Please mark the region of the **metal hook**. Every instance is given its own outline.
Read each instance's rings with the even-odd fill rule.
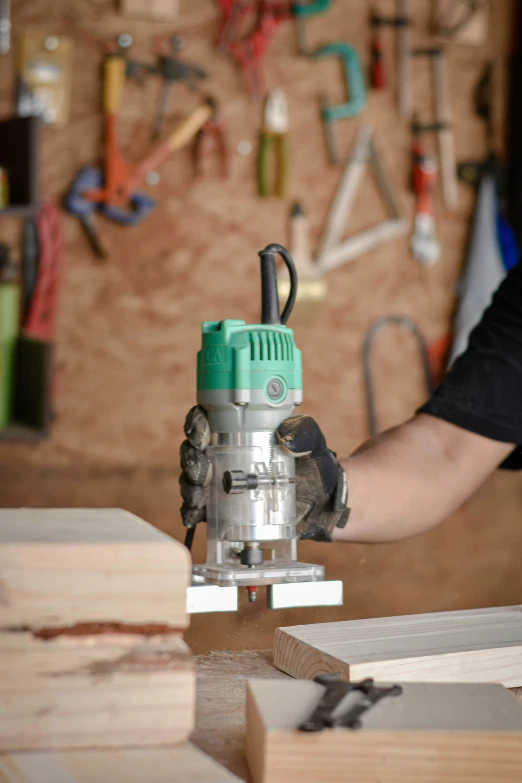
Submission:
[[[410,332],[416,339],[418,344],[428,395],[432,394],[434,387],[426,341],[419,327],[412,319],[401,316],[386,316],[375,321],[368,330],[365,337],[363,347],[363,361],[366,401],[368,413],[369,430],[372,437],[378,434],[379,430],[377,420],[373,379],[370,354],[373,341],[378,333],[387,326],[397,326]]]

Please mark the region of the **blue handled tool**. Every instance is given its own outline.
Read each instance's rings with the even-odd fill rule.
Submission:
[[[106,252],[101,242],[96,228],[95,213],[98,204],[85,198],[84,192],[90,189],[101,187],[103,178],[101,170],[91,167],[83,167],[77,174],[70,188],[65,197],[64,204],[65,210],[80,220],[95,254],[100,258],[106,258]]]
[[[338,164],[341,157],[334,131],[334,123],[340,120],[353,117],[361,113],[365,107],[367,98],[365,81],[358,53],[354,47],[344,43],[336,42],[322,47],[314,54],[314,58],[319,58],[332,56],[339,57],[342,61],[348,96],[347,101],[341,104],[331,105],[327,97],[322,96],[322,117],[325,129],[326,139],[330,161],[334,164]]]
[[[66,211],[78,218],[85,230],[88,238],[94,251],[99,258],[105,258],[107,254],[98,234],[95,219],[95,212],[99,211],[106,217],[114,222],[124,225],[130,226],[139,224],[155,207],[156,203],[152,198],[140,193],[133,193],[129,200],[130,209],[118,207],[107,203],[96,203],[85,196],[85,192],[100,189],[103,185],[103,176],[102,171],[94,167],[83,167],[78,173],[65,197],[64,206]]]
[[[156,201],[143,193],[135,193],[130,196],[129,203],[130,209],[115,206],[108,203],[102,203],[99,207],[99,211],[107,218],[122,225],[131,226],[141,223],[143,219],[149,215],[152,210],[156,207]]]

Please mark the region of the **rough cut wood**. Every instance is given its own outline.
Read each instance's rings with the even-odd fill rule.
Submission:
[[[30,632],[0,633],[0,750],[20,750],[166,744],[185,742],[193,728],[195,707],[195,672],[191,652],[179,634],[150,637],[126,634],[105,634],[78,637],[62,636],[47,641],[35,638]]]
[[[509,687],[522,686],[522,606],[507,607],[306,625],[276,629],[274,645],[274,664],[292,677],[312,678],[319,672],[340,671],[344,678],[355,680],[370,676],[383,680],[398,679],[405,681],[450,682],[497,682]]]
[[[32,629],[64,627],[79,623],[117,622],[131,624],[155,624],[177,630],[187,627],[186,590],[190,576],[190,557],[185,547],[131,513],[118,509],[0,509],[0,629],[13,626],[27,626]]]
[[[522,708],[502,686],[489,684],[446,684],[404,683],[402,696],[382,700],[363,716],[361,730],[335,729],[313,734],[297,731],[296,726],[309,716],[321,697],[323,686],[311,681],[256,680],[248,682],[246,752],[254,783],[287,783],[291,780],[303,783],[425,783],[513,783],[520,781],[522,773]]]
[[[190,743],[173,748],[141,749],[129,749],[121,751],[66,751],[59,753],[36,753],[10,754],[0,758],[0,782],[5,783],[228,783],[240,783],[238,778]]]
[[[136,517],[122,510],[1,510],[0,515],[0,750],[21,750],[152,745],[185,742],[194,724],[195,698],[195,664],[179,630],[187,626],[186,597],[190,563],[187,549]]]

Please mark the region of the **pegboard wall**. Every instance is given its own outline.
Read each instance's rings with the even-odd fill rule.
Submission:
[[[259,316],[258,250],[270,242],[288,243],[288,216],[292,200],[299,199],[309,217],[313,245],[318,241],[341,171],[328,163],[319,108],[320,93],[341,101],[344,89],[338,62],[332,59],[316,61],[297,55],[292,24],[280,24],[265,57],[266,86],[284,88],[289,102],[291,171],[288,198],[261,200],[257,197],[256,155],[263,105],[248,98],[236,66],[215,47],[221,13],[215,0],[181,0],[177,22],[151,22],[121,17],[112,0],[19,0],[13,4],[13,37],[31,30],[70,35],[75,41],[71,118],[65,130],[43,130],[41,177],[44,195],[60,200],[79,168],[102,158],[101,66],[104,40],[126,31],[134,36],[133,58],[152,60],[151,41],[159,33],[181,33],[188,39],[183,58],[209,71],[204,90],[217,97],[227,129],[231,171],[228,181],[219,179],[217,160],[211,153],[205,163],[205,176],[196,182],[189,148],[176,153],[162,167],[160,184],[148,190],[159,206],[143,224],[129,229],[100,219],[99,227],[110,254],[105,264],[96,260],[76,219],[64,214],[65,253],[57,338],[55,420],[51,439],[39,445],[0,444],[0,504],[34,506],[124,506],[180,539],[183,534],[178,512],[178,455],[184,416],[195,400],[195,365],[202,321],[228,317],[256,321]],[[194,650],[271,646],[272,628],[282,624],[520,602],[522,598],[520,505],[522,500],[522,477],[496,474],[464,508],[436,531],[406,543],[375,547],[304,544],[301,557],[326,564],[328,577],[345,579],[345,606],[337,610],[306,610],[279,613],[245,605],[236,616],[195,618],[190,632]],[[437,228],[443,251],[439,264],[427,269],[411,258],[407,235],[391,241],[328,275],[328,301],[315,319],[294,321],[297,344],[304,350],[305,411],[318,419],[331,446],[341,455],[347,455],[368,436],[361,356],[363,336],[374,319],[389,314],[413,317],[431,343],[449,331],[474,197],[471,191],[460,185],[458,210],[446,213],[437,193]],[[486,153],[483,126],[473,111],[472,92],[488,57],[497,58],[496,138],[502,145],[504,68],[510,40],[511,1],[492,3],[488,41],[481,47],[449,46],[448,60],[457,160],[480,158]],[[415,345],[408,336],[393,331],[379,337],[374,356],[380,425],[383,429],[408,418],[425,397]],[[412,221],[415,199],[409,191],[411,138],[408,125],[399,119],[395,101],[394,32],[384,31],[390,87],[385,92],[371,92],[364,119],[374,127],[376,147],[396,189],[403,215]],[[308,22],[310,46],[341,39],[357,46],[365,67],[368,63],[370,4],[359,0],[334,0],[332,9]],[[127,85],[119,126],[122,146],[128,156],[136,159],[147,150],[160,84],[152,78],[143,86]],[[347,236],[371,225],[386,215],[377,190],[368,172],[356,201]],[[429,64],[416,61],[412,81],[414,107],[424,118],[434,118]],[[13,110],[15,63],[12,55],[1,59],[0,110],[4,117]],[[414,45],[427,43],[431,9],[429,0],[411,0]],[[168,124],[170,129],[197,104],[198,97],[181,85],[174,87]],[[338,124],[343,151],[350,152],[361,117]],[[0,239],[16,242],[21,224],[7,219],[0,221]],[[380,11],[393,15],[395,2],[379,0]],[[238,146],[243,140],[252,143],[252,154],[240,156]],[[204,535],[200,533],[194,558],[202,560]]]

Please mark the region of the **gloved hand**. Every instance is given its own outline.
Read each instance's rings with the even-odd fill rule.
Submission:
[[[283,451],[296,457],[296,506],[297,534],[300,539],[310,539],[318,541],[331,541],[334,528],[345,526],[349,516],[349,510],[347,506],[348,494],[346,476],[334,453],[327,448],[324,435],[313,418],[303,415],[295,415],[282,422],[276,433],[278,443]]]
[[[299,538],[330,542],[334,527],[344,527],[348,519],[346,476],[334,453],[327,448],[324,436],[316,422],[311,417],[299,415],[285,420],[277,430],[277,439],[280,446],[286,453],[296,456],[296,493],[297,533]],[[210,443],[210,429],[205,412],[200,406],[195,406],[188,413],[184,427],[187,438],[182,444],[180,450],[181,469],[180,484],[183,501],[181,512],[183,523],[188,529],[205,520],[208,489],[212,476],[212,466],[204,451]]]

